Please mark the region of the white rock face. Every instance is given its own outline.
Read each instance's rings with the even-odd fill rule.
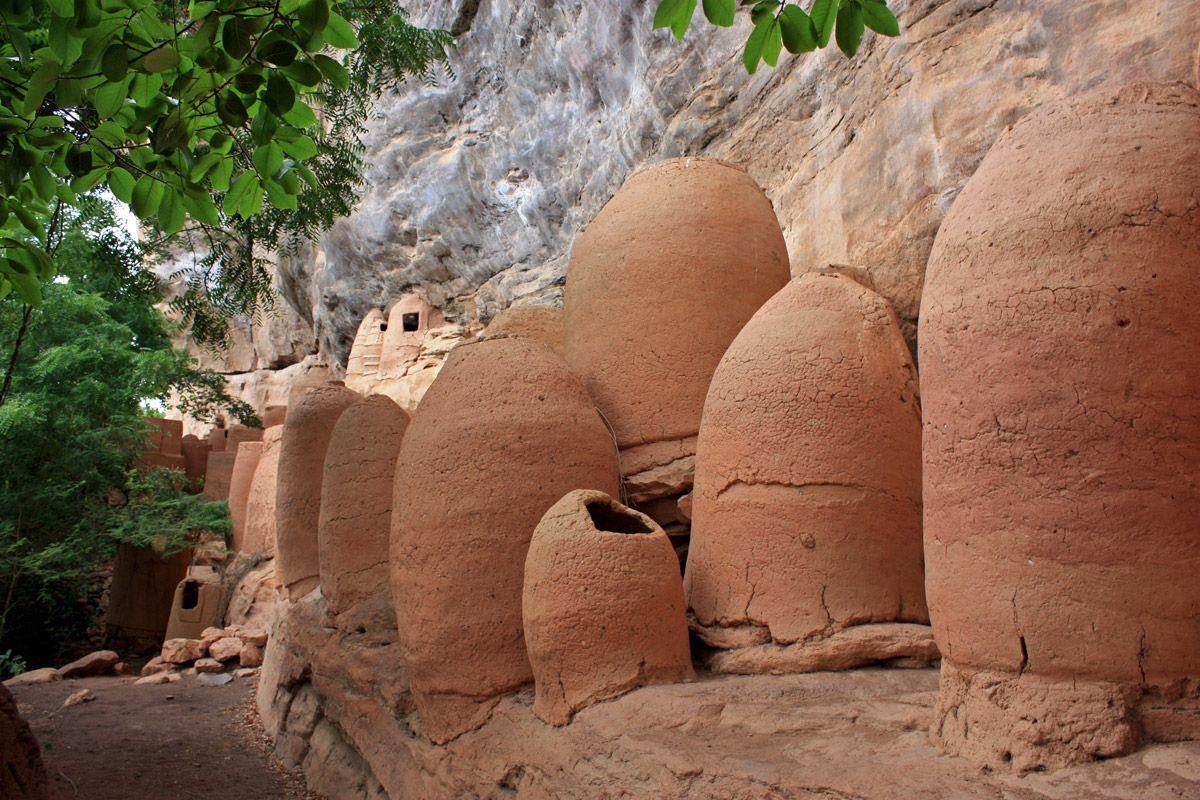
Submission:
[[[698,22],[682,44],[650,24],[655,4],[605,0],[522,3],[511,0],[456,0],[440,3],[417,19],[421,24],[465,28],[453,57],[455,73],[433,87],[414,82],[381,98],[366,143],[366,185],[357,211],[329,230],[316,252],[280,260],[278,286],[292,313],[272,322],[270,337],[257,331],[224,372],[293,364],[316,347],[337,372],[345,365],[358,323],[372,306],[385,309],[406,293],[419,292],[462,326],[487,319],[516,300],[559,303],[569,250],[575,237],[634,168],[666,157],[699,153],[742,163],[771,197],[785,233],[794,273],[840,262],[862,270],[897,310],[912,345],[925,263],[941,218],[1000,131],[1038,104],[1106,83],[1196,80],[1196,49],[1200,36],[1200,5],[1193,0],[1038,2],[1011,0],[892,0],[904,30],[899,40],[869,35],[853,63],[834,51],[784,58],[779,68],[747,77],[739,59],[749,21],[726,31]]]
[[[926,259],[937,227],[955,196],[1000,131],[1039,103],[1107,82],[1192,80],[1200,23],[1200,5],[1190,0],[1130,4],[1103,0],[1057,3],[992,0],[914,0],[894,2],[904,30],[900,40],[869,35],[853,63],[832,52],[785,58],[780,68],[746,76],[739,60],[749,21],[722,32],[699,23],[681,44],[650,24],[655,3],[596,0],[547,3],[483,0],[470,19],[471,0],[459,0],[427,12],[420,22],[448,27],[470,23],[453,58],[456,75],[435,88],[416,84],[382,98],[367,143],[367,186],[358,210],[327,233],[320,256],[294,275],[295,300],[306,295],[317,339],[332,360],[344,364],[357,324],[365,312],[416,288],[454,319],[488,318],[518,297],[560,294],[569,247],[577,234],[635,167],[679,154],[706,154],[742,163],[773,199],[797,273],[832,261],[866,267],[881,293],[896,305],[911,343]],[[284,275],[301,265],[282,265]]]

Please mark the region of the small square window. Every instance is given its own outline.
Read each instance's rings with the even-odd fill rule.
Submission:
[[[418,311],[413,313],[406,313],[402,315],[402,328],[404,332],[418,332],[420,316]]]

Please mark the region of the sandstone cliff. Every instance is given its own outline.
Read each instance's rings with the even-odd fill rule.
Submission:
[[[1037,104],[1110,82],[1194,80],[1200,8],[1193,0],[1040,2],[1028,0],[896,0],[904,34],[897,40],[869,36],[853,63],[834,51],[786,58],[778,69],[746,75],[739,58],[748,20],[729,31],[698,24],[682,43],[649,26],[655,3],[600,0],[534,4],[503,0],[457,0],[436,4],[417,19],[462,32],[450,74],[433,87],[415,83],[380,98],[366,144],[367,182],[358,210],[329,231],[315,252],[277,265],[286,315],[248,335],[223,368],[230,373],[283,366],[319,350],[321,358],[344,367],[359,320],[373,307],[386,307],[408,291],[422,293],[453,322],[484,321],[515,301],[559,302],[570,243],[633,169],[665,157],[701,153],[741,163],[768,193],[782,224],[795,273],[832,261],[866,267],[879,291],[894,304],[912,345],[927,254],[941,219],[998,134]]]

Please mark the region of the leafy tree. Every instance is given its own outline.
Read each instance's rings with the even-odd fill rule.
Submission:
[[[79,198],[79,208],[63,213],[61,242],[55,256],[58,279],[41,287],[41,303],[34,309],[11,296],[0,300],[0,348],[10,349],[19,330],[25,338],[25,354],[12,372],[9,401],[0,406],[0,651],[11,649],[35,665],[55,660],[59,643],[77,640],[90,621],[79,603],[88,583],[120,542],[180,547],[189,530],[225,531],[228,525],[224,503],[205,503],[183,492],[179,476],[164,470],[141,474],[132,469],[147,440],[143,403],[183,389],[197,413],[224,413],[255,424],[252,408],[227,396],[221,375],[200,370],[187,354],[172,347],[167,322],[155,305],[162,299],[153,275],[140,269],[142,248],[117,227],[110,205],[95,198]]]
[[[799,54],[826,47],[832,38],[848,58],[854,58],[867,27],[884,36],[896,37],[900,31],[897,19],[884,0],[812,0],[807,11],[800,3],[768,0],[703,0],[704,17],[712,24],[723,27],[733,26],[739,6],[750,13],[754,25],[743,50],[743,64],[752,75],[762,61],[776,67],[782,51]],[[691,23],[699,0],[661,0],[654,19],[654,28],[670,28],[678,39],[682,39]]]
[[[57,273],[53,256],[64,211],[94,187],[105,186],[162,236],[182,235],[197,255],[188,273],[189,290],[174,302],[197,340],[223,344],[228,314],[252,313],[272,300],[262,252],[293,248],[351,210],[361,172],[360,141],[371,95],[413,74],[428,79],[452,42],[450,34],[409,25],[402,8],[389,0],[351,3],[347,0],[167,0],[0,0],[0,297],[12,291],[30,308],[40,304],[44,287]]]

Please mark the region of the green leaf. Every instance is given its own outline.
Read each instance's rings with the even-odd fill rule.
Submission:
[[[143,68],[150,73],[160,73],[178,66],[181,60],[179,52],[172,47],[164,45],[148,53],[140,62]]]
[[[40,305],[42,298],[39,281],[36,277],[11,271],[6,276],[15,289],[18,296],[25,305],[35,306]]]
[[[736,0],[703,0],[703,8],[706,18],[713,24],[722,27],[730,27],[734,24],[736,5]]]
[[[874,31],[882,35],[892,37],[900,36],[900,29],[898,21],[893,13],[882,0],[862,0],[861,7],[865,25]]]
[[[330,12],[327,26],[324,33],[325,41],[334,48],[352,50],[357,48],[359,43],[353,28],[343,17],[335,12]],[[690,0],[694,6],[696,0]]]
[[[294,210],[299,206],[296,197],[286,192],[285,189],[276,182],[272,181],[267,183],[267,193],[273,206],[277,208]]]
[[[311,34],[321,34],[325,29],[329,20],[329,6],[327,0],[310,0],[298,9],[298,18],[302,26]]]
[[[313,57],[314,62],[322,73],[336,88],[344,90],[349,87],[349,73],[340,62],[324,54],[318,54]]]
[[[301,100],[297,100],[293,107],[282,117],[286,122],[298,128],[307,128],[317,125],[317,120],[316,115],[308,105]]]
[[[252,21],[242,17],[234,17],[225,22],[222,32],[222,45],[229,56],[239,61],[249,54],[252,44],[253,35],[257,32],[257,27]]]
[[[816,32],[818,46],[823,48],[828,44],[834,29],[839,5],[838,0],[815,0],[810,11],[810,16]]]
[[[280,36],[272,35],[268,38],[263,40],[256,49],[256,57],[273,65],[281,67],[290,65],[296,60],[297,50],[295,45]]]
[[[838,46],[847,57],[851,58],[856,54],[864,33],[864,20],[862,10],[856,2],[847,2],[842,5],[837,14],[836,39]]]
[[[782,11],[779,19],[780,23],[782,42],[789,52],[798,54],[815,50],[818,46],[816,31],[811,19],[799,6],[788,4]]]
[[[113,82],[107,82],[101,85],[93,94],[93,104],[98,114],[103,118],[108,118],[117,114],[124,105],[129,93],[129,81],[124,80]]]
[[[697,0],[684,0],[683,6],[677,15],[671,28],[674,35],[678,40],[682,40],[689,26],[697,5]]]
[[[126,169],[119,167],[114,167],[109,174],[108,181],[108,185],[114,196],[127,204],[131,204],[135,182],[133,177]]]
[[[299,60],[282,69],[283,73],[297,82],[300,86],[311,87],[319,86],[323,79],[323,74],[311,61]]]
[[[235,91],[227,90],[218,96],[216,103],[217,113],[221,120],[231,127],[238,128],[245,124],[248,119],[248,115],[245,105]]]
[[[767,37],[774,24],[774,19],[768,16],[757,24],[747,40],[743,54],[743,62],[748,73],[754,74],[761,60]]]
[[[319,152],[317,146],[310,137],[303,135],[289,141],[283,141],[281,144],[283,151],[289,156],[298,161],[304,161],[316,156]]]
[[[777,64],[782,47],[781,32],[778,19],[772,19],[770,23],[768,31],[763,47],[762,57],[764,61],[774,68]]]
[[[222,159],[212,171],[209,175],[209,182],[213,189],[217,191],[228,191],[230,187],[230,180],[232,175],[233,165],[233,159]]]
[[[216,8],[217,3],[210,0],[204,0],[200,1],[194,0],[190,3],[189,12],[189,20],[196,21],[208,16]]]
[[[653,29],[673,27],[677,18],[686,2],[686,0],[661,0],[654,17],[653,24]]]
[[[128,51],[122,42],[115,42],[106,49],[101,60],[101,71],[110,82],[116,83],[123,80],[128,70]]]
[[[210,196],[206,194],[194,195],[186,193],[183,197],[183,205],[190,216],[203,224],[215,227],[220,225],[220,218],[216,207],[213,203]]]
[[[268,108],[277,115],[282,115],[289,111],[295,103],[296,99],[295,91],[290,81],[279,73],[273,73],[269,78],[263,99]]]
[[[186,220],[186,213],[179,194],[173,187],[165,187],[158,213],[159,225],[167,235],[173,235],[182,230]]]
[[[34,74],[29,80],[24,102],[23,110],[26,115],[34,115],[40,107],[44,98],[57,81],[60,74],[61,66],[54,62],[45,62]]]
[[[71,18],[75,16],[74,0],[46,0],[47,5],[54,15],[65,18]]]
[[[280,145],[273,141],[254,149],[252,160],[262,179],[274,178],[283,167],[284,153]]]
[[[774,17],[777,10],[780,6],[779,0],[761,0],[752,7],[751,18],[755,26],[766,19]]]
[[[251,171],[247,171],[238,176],[236,180],[226,194],[222,206],[225,216],[235,216],[238,212],[251,190],[256,184],[256,175]]]
[[[135,215],[142,220],[152,217],[157,211],[164,195],[164,185],[159,181],[147,174],[140,177],[134,187],[130,205]]]

